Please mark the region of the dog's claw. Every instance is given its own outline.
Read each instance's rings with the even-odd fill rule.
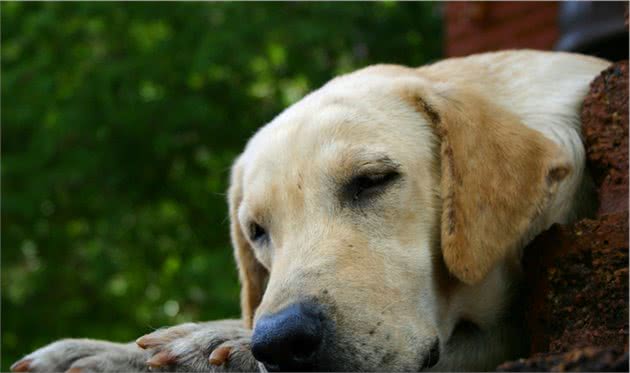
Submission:
[[[25,360],[20,360],[15,363],[11,365],[10,370],[13,372],[28,372],[30,368],[30,364],[32,360],[28,359],[23,359]]]
[[[171,354],[171,353],[167,351],[163,351],[158,353],[145,362],[151,367],[156,368],[173,363],[176,359],[176,357]]]
[[[148,335],[144,335],[136,340],[135,342],[140,348],[145,349],[149,348],[156,344],[157,344],[155,340]]]
[[[210,364],[217,366],[224,364],[227,361],[232,348],[228,346],[223,346],[225,347],[219,347],[212,351],[208,360]]]
[[[81,368],[77,367],[72,367],[68,369],[65,373],[81,373],[84,371]]]

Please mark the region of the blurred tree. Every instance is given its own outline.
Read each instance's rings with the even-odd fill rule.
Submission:
[[[238,283],[230,249],[224,193],[230,164],[253,132],[282,109],[337,74],[376,62],[387,62],[420,65],[440,56],[441,23],[432,3],[33,3],[1,2],[2,112],[2,358],[1,371],[20,356],[57,338],[76,336],[128,341],[154,328],[185,321],[238,317]]]

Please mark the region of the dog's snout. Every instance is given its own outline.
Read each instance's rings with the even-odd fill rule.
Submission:
[[[439,339],[436,338],[433,342],[427,354],[424,359],[424,361],[422,367],[423,369],[430,368],[434,366],[438,363],[440,356],[440,348]]]
[[[320,307],[314,303],[299,303],[292,305],[273,315],[264,316],[257,321],[252,339],[252,351],[255,358],[266,366],[268,370],[295,371],[306,371],[314,369],[314,364],[324,336],[324,330],[323,326],[324,314]]]

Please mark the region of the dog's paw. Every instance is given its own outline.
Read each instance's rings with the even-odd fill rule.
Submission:
[[[100,372],[112,372],[127,371],[144,372],[148,370],[144,363],[149,355],[147,352],[132,344],[123,344],[85,339],[64,339],[52,343],[29,354],[11,366],[12,372],[62,372],[77,373]]]
[[[252,330],[242,328],[240,320],[227,320],[197,324],[185,324],[159,330],[153,333],[143,336],[136,341],[139,346],[152,351],[154,355],[146,362],[152,370],[168,371],[205,372],[258,371],[258,364],[252,355],[250,346]]]

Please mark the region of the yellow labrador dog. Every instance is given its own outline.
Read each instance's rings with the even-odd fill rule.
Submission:
[[[292,106],[256,133],[234,165],[229,196],[232,237],[242,285],[241,300],[243,319],[181,325],[156,331],[129,344],[74,339],[55,342],[29,355],[13,366],[14,371],[96,371],[137,370],[201,371],[222,370],[359,371],[480,370],[492,369],[500,362],[520,356],[524,339],[518,318],[519,263],[523,246],[553,223],[566,223],[588,213],[592,202],[580,132],[579,109],[592,79],[610,63],[599,59],[573,54],[530,51],[508,51],[451,59],[416,69],[391,65],[372,66],[335,79]]]

